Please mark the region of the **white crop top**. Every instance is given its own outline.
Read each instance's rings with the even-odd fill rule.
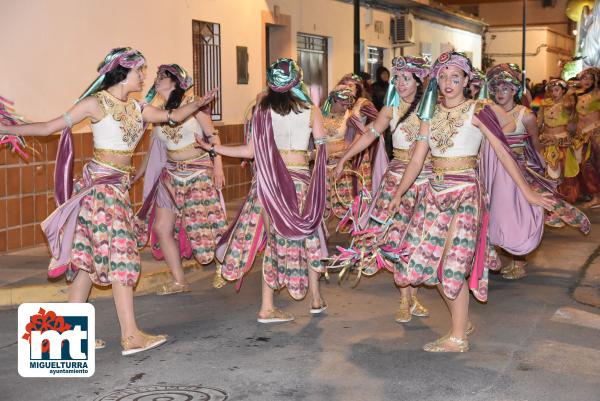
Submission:
[[[302,110],[297,114],[292,111],[288,114],[284,116],[270,110],[275,141],[278,149],[283,150],[299,150],[303,151],[308,150],[310,136],[312,131],[312,108]]]
[[[92,124],[92,129],[94,145],[94,149],[101,149],[121,151],[129,151],[133,152],[142,136],[143,132],[143,122],[140,105],[135,99],[129,99],[124,102],[116,98],[106,91],[102,91],[93,95],[97,100],[104,113],[104,117],[100,120]]]
[[[195,133],[202,135],[203,131],[199,123],[194,116],[190,116],[182,123],[172,127],[167,124],[156,125],[153,130],[153,134],[157,136],[162,142],[166,144],[167,150],[172,151],[180,150],[196,143]],[[183,105],[193,101],[193,98],[184,99],[184,101],[180,104]]]
[[[434,115],[431,122],[428,142],[431,149],[431,154],[436,157],[453,157],[474,156],[478,155],[481,142],[483,138],[483,134],[477,127],[472,124],[472,119],[475,111],[479,103],[473,100],[467,100],[462,104],[453,108],[449,109],[444,108],[441,104],[437,105]]]
[[[420,121],[415,111],[402,122],[403,123],[398,124],[399,119],[405,114],[410,107],[410,104],[403,102],[400,106],[392,108],[392,118],[390,122],[390,129],[396,127],[392,135],[392,139],[393,147],[397,149],[409,149],[418,136],[420,127]]]

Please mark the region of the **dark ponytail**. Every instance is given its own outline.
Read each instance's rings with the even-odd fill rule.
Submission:
[[[413,73],[413,77],[417,82],[417,90],[414,98],[410,106],[403,116],[401,116],[396,125],[391,131],[392,135],[396,131],[397,127],[409,117],[416,109],[422,97],[424,92],[423,88],[423,84],[419,78]]]
[[[178,80],[175,75],[168,71],[165,71],[167,77],[173,81],[176,85],[170,94],[165,105],[165,110],[171,110],[176,109],[180,106],[184,96],[185,90],[181,88]]]

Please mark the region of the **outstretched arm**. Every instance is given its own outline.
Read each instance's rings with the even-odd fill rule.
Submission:
[[[204,112],[198,111],[195,116],[201,127],[203,132],[207,134],[208,138],[210,144],[221,145],[220,137],[216,133],[215,135],[216,130],[214,127],[211,116]],[[225,185],[225,180],[223,168],[222,157],[218,154],[213,161],[213,182],[216,188],[219,190]]]
[[[206,93],[203,97],[194,100],[172,111],[160,109],[151,105],[147,105],[144,109],[142,113],[143,120],[148,123],[164,123],[169,121],[169,118],[176,123],[183,121],[195,113],[201,108],[214,100],[216,94],[217,88],[216,88]]]
[[[387,128],[392,118],[392,109],[386,106],[379,113],[375,121],[367,126],[366,132],[362,135],[358,136],[349,148],[340,159],[336,167],[335,172],[336,178],[341,175],[345,162],[353,158],[353,157],[369,147]]]
[[[103,114],[95,98],[89,97],[78,103],[62,116],[49,121],[25,124],[13,126],[0,125],[0,134],[5,134],[27,136],[47,136],[51,134],[62,130],[67,127],[77,124],[87,118],[100,119]]]

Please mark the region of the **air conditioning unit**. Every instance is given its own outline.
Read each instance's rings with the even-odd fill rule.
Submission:
[[[390,21],[390,33],[392,44],[396,46],[405,46],[414,44],[414,38],[415,20],[414,16],[410,13],[404,13],[393,17]]]

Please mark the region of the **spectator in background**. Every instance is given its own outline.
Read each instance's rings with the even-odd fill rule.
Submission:
[[[371,88],[372,96],[372,100],[375,106],[378,111],[383,107],[387,90],[389,85],[390,72],[385,66],[379,66],[376,71],[376,80],[373,84]]]

